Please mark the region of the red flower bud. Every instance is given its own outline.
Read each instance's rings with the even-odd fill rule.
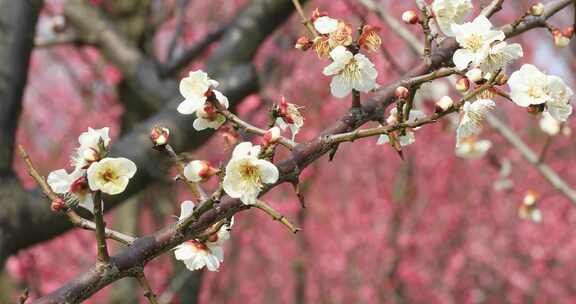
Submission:
[[[403,86],[400,86],[395,89],[395,97],[398,99],[406,99],[408,98],[410,93],[408,89],[407,88]]]
[[[66,205],[63,199],[59,197],[58,198],[52,201],[51,204],[51,209],[53,212],[57,212],[63,210],[66,206]]]
[[[162,146],[167,144],[169,137],[170,132],[169,129],[161,127],[155,127],[151,130],[150,134],[150,138],[154,146]]]

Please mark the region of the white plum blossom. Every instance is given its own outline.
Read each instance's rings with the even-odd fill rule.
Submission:
[[[205,102],[204,105],[196,110],[196,118],[193,123],[193,127],[198,131],[200,131],[208,128],[217,129],[223,124],[226,120],[225,116],[217,112],[215,107],[211,104]],[[229,108],[229,102],[226,96],[225,96],[220,92],[216,90],[212,90],[217,101],[225,108]]]
[[[191,114],[200,108],[203,107],[207,99],[206,93],[210,88],[215,88],[219,85],[217,81],[210,79],[206,73],[200,70],[189,72],[189,75],[181,80],[179,86],[180,94],[186,99],[181,102],[177,108],[177,111],[182,114]]]
[[[516,104],[522,107],[526,107],[532,105],[536,105],[545,103],[551,99],[547,92],[548,80],[547,75],[531,64],[524,64],[519,70],[512,73],[508,81],[511,91],[511,98]]]
[[[432,4],[432,10],[433,12],[439,27],[446,36],[453,36],[452,27],[451,29],[452,24],[459,24],[463,23],[465,17],[469,14],[472,9],[472,5],[471,0],[435,0]]]
[[[230,225],[223,225],[216,234],[210,236],[204,243],[197,240],[189,240],[177,246],[174,253],[177,260],[183,261],[188,270],[194,271],[205,267],[210,271],[218,271],[219,268],[224,259],[224,255],[223,242],[229,239],[229,235]],[[184,201],[181,205],[181,213],[179,219],[180,222],[192,214],[194,207],[194,203],[190,201]]]
[[[188,163],[184,168],[184,175],[187,180],[194,182],[201,182],[205,181],[218,172],[217,169],[213,168],[207,161],[199,160],[195,160]]]
[[[485,16],[480,15],[471,22],[465,23],[461,25],[456,24],[452,24],[451,28],[457,41],[461,48],[456,51],[453,56],[453,62],[458,69],[463,70],[467,68],[471,62],[474,67],[478,66],[484,61],[488,55],[491,47],[494,42],[504,40],[505,36],[503,32],[498,30],[492,30],[492,24]]]
[[[51,172],[48,176],[47,182],[55,193],[64,195],[64,198],[69,204],[74,205],[77,203],[82,207],[93,213],[93,202],[90,190],[88,186],[87,181],[84,175],[86,170],[76,169],[71,173],[67,173],[65,169],[60,169]]]
[[[413,144],[415,141],[415,135],[412,129],[405,129],[405,134],[398,137],[397,139],[400,146],[405,146]],[[407,123],[413,123],[426,117],[426,115],[421,111],[415,110],[411,110],[408,118]],[[389,125],[394,125],[397,121],[397,109],[393,107],[390,111],[390,114],[387,120]],[[390,142],[390,138],[388,134],[383,134],[378,137],[377,145],[381,145],[386,144]],[[397,135],[401,133],[397,132],[394,134]]]
[[[107,127],[99,129],[93,129],[89,127],[87,131],[81,134],[78,139],[79,144],[80,144],[72,158],[72,165],[77,169],[85,169],[91,162],[99,160],[100,155],[105,151],[100,151],[100,141],[105,149],[109,146],[110,142],[109,132],[109,128]]]
[[[316,19],[313,24],[315,29],[321,34],[329,34],[337,30],[339,21],[336,19],[331,18],[327,16],[323,16]]]
[[[330,53],[333,62],[324,68],[323,74],[327,76],[333,76],[330,86],[332,95],[339,98],[347,96],[353,89],[362,92],[368,92],[376,88],[376,84],[377,72],[372,62],[367,57],[362,54],[354,54],[342,46],[336,46]]]
[[[92,163],[88,169],[87,172],[88,185],[92,191],[101,191],[108,194],[113,195],[123,192],[129,183],[129,179],[135,175],[137,168],[134,162],[126,158],[105,158],[97,162]]]
[[[471,138],[466,139],[456,148],[455,153],[459,157],[467,159],[475,159],[483,157],[492,146],[492,142],[488,140],[478,140],[474,137],[469,137]]]
[[[470,137],[478,135],[481,131],[482,124],[485,119],[488,112],[494,109],[495,105],[494,101],[487,99],[481,99],[473,102],[466,101],[463,107],[463,114],[457,129],[457,137],[456,146],[457,148],[462,144]]]
[[[509,44],[506,42],[497,42],[490,47],[487,54],[485,59],[479,64],[479,68],[485,73],[493,73],[499,70],[504,68],[507,64],[523,56],[523,50],[520,44],[515,43],[513,44]]]
[[[240,199],[244,204],[254,204],[264,184],[268,184],[275,183],[279,177],[279,172],[276,166],[269,161],[258,158],[261,148],[258,144],[253,146],[251,142],[242,142],[236,146],[232,154],[232,157],[226,167],[226,173],[223,182],[224,191],[231,197]]]
[[[546,109],[553,118],[562,122],[566,121],[572,112],[572,106],[569,101],[574,92],[559,77],[545,74],[533,65],[525,64],[519,70],[512,73],[508,81],[511,91],[510,95],[512,100],[518,105],[522,107],[526,107],[533,105],[545,104]]]
[[[573,95],[573,91],[567,86],[561,78],[551,75],[553,76],[548,76],[548,95],[550,96],[550,100],[546,104],[546,109],[551,116],[557,120],[563,122],[567,121],[573,110],[570,100]]]

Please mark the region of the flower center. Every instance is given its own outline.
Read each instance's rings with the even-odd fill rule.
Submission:
[[[107,168],[100,174],[100,178],[106,182],[112,182],[117,179],[117,176],[113,170],[109,168]]]
[[[350,82],[360,79],[360,74],[361,76],[360,69],[358,63],[355,58],[352,58],[346,65],[343,70],[342,74],[345,79]]]
[[[539,86],[534,84],[530,84],[528,89],[527,94],[532,98],[540,98],[544,97],[545,93],[543,89]]]
[[[477,34],[472,34],[467,40],[465,44],[465,48],[471,50],[469,51],[475,52],[479,51],[482,47],[483,43],[483,39],[481,35]]]
[[[260,184],[260,172],[258,168],[250,163],[251,162],[246,162],[241,166],[240,173],[243,179],[253,184]]]

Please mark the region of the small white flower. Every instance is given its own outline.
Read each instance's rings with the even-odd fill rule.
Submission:
[[[200,131],[208,128],[217,129],[223,124],[224,124],[226,120],[225,116],[217,112],[215,107],[211,104],[205,103],[202,107],[196,110],[196,118],[193,123],[193,127],[198,131]],[[218,91],[214,90],[214,92],[219,102],[227,108],[228,106],[228,99]]]
[[[511,97],[516,104],[522,107],[526,107],[532,105],[536,105],[545,103],[550,100],[550,96],[548,94],[548,82],[547,75],[543,73],[534,66],[530,64],[524,64],[519,70],[512,73],[508,81],[511,91]]]
[[[561,122],[566,121],[572,112],[572,107],[570,103],[570,99],[574,93],[559,77],[546,75],[534,66],[529,64],[524,64],[521,69],[513,73],[508,81],[511,91],[511,99],[518,105],[522,107],[526,107],[531,105],[546,104],[546,108],[552,117]]]
[[[405,146],[413,144],[415,141],[415,135],[412,129],[406,129],[404,135],[398,137],[398,141],[400,144],[400,146]],[[415,110],[411,110],[407,123],[413,123],[426,117],[422,111]],[[390,115],[387,119],[388,124],[392,125],[398,122],[397,113],[397,109],[393,107],[390,111]],[[386,134],[384,134],[379,136],[377,141],[377,145],[381,145],[386,144],[390,142],[390,137]]]
[[[187,180],[194,182],[203,182],[209,178],[217,172],[214,168],[212,168],[208,162],[201,160],[195,160],[188,163],[184,168],[184,175]]]
[[[453,56],[453,62],[458,69],[465,70],[471,62],[473,66],[479,66],[486,58],[493,42],[504,40],[505,35],[502,31],[496,30],[492,30],[492,25],[488,19],[484,16],[480,15],[470,22],[460,25],[456,24],[452,24],[451,28],[457,41],[461,48],[456,51]]]
[[[68,174],[65,169],[60,169],[51,172],[48,176],[47,182],[55,193],[64,194],[64,199],[74,205],[77,201],[80,206],[92,212],[93,212],[93,202],[90,190],[85,177],[84,178],[85,170],[75,169],[72,173]]]
[[[508,44],[507,42],[498,42],[490,47],[490,48],[485,59],[479,64],[479,68],[485,73],[493,73],[499,70],[504,68],[507,64],[523,56],[523,51],[521,45],[516,43],[512,44]]]
[[[451,25],[454,24],[461,24],[466,16],[472,9],[472,5],[471,0],[435,0],[432,5],[432,10],[439,26],[443,33],[447,36],[453,36]]]
[[[338,20],[331,18],[327,16],[323,16],[316,19],[313,24],[315,29],[321,34],[329,34],[337,30],[338,26]]]
[[[87,173],[88,183],[92,191],[95,191],[99,190],[105,193],[113,195],[123,192],[129,183],[129,179],[135,175],[137,169],[135,163],[126,158],[106,158],[94,163],[88,168]]]
[[[474,137],[470,137],[462,142],[456,149],[455,154],[461,158],[470,159],[475,159],[483,157],[492,146],[491,141],[487,140],[478,140]]]
[[[218,86],[218,82],[209,78],[207,74],[200,70],[189,72],[189,76],[184,78],[180,81],[179,88],[181,95],[186,99],[178,105],[177,111],[182,114],[191,114],[200,108],[203,107],[207,98],[205,94],[210,88],[214,88]]]
[[[354,89],[361,92],[368,92],[376,88],[376,84],[377,72],[372,62],[367,57],[362,54],[358,54],[354,55],[343,46],[338,46],[329,53],[333,62],[324,68],[323,74],[327,76],[333,76],[330,86],[332,95],[336,97],[342,98],[348,95]]]
[[[102,141],[104,149],[108,147],[110,143],[109,128],[107,127],[99,129],[93,129],[89,127],[87,132],[82,133],[78,138],[79,146],[74,154],[72,158],[72,164],[75,168],[80,169],[85,169],[90,163],[99,159],[100,155],[103,151],[100,151],[100,141]]]
[[[554,118],[559,121],[563,122],[567,121],[573,110],[570,100],[574,92],[566,85],[562,79],[556,76],[548,76],[548,94],[550,97],[546,104],[546,109],[550,114]]]
[[[560,132],[561,128],[561,123],[552,117],[549,112],[544,112],[539,122],[539,125],[542,131],[552,136],[556,135]]]
[[[457,139],[456,146],[457,148],[466,141],[465,140],[473,136],[478,135],[481,131],[482,122],[484,121],[488,112],[494,109],[495,105],[494,101],[487,99],[481,99],[472,103],[467,101],[463,106],[463,115],[457,129]]]
[[[261,159],[257,159],[260,153],[261,147],[257,145],[253,146],[251,142],[244,142],[237,145],[233,152],[232,157],[226,168],[226,174],[223,181],[223,187],[225,192],[231,197],[236,198],[240,198],[244,204],[254,204],[264,184],[268,184],[275,183],[279,177],[279,172],[276,166],[268,161]]]
[[[223,225],[220,229],[217,234],[210,236],[207,241],[203,242],[196,240],[187,241],[179,245],[175,249],[175,258],[184,262],[187,268],[192,271],[205,267],[210,271],[217,271],[224,259],[224,254],[223,245],[224,241],[229,239],[229,234],[230,226]],[[181,213],[179,219],[180,222],[192,214],[194,207],[194,203],[190,201],[184,201],[181,205]]]

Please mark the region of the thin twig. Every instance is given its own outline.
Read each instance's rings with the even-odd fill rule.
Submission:
[[[156,297],[156,296],[152,290],[148,281],[143,272],[139,272],[135,277],[140,285],[144,292],[144,296],[147,298],[149,303],[152,304],[156,304],[158,303]]]
[[[292,0],[292,2],[298,14],[300,15],[302,23],[307,28],[311,35],[315,38],[318,34],[311,22],[309,18],[307,18],[299,1],[300,0]]]
[[[576,191],[550,167],[544,163],[540,161],[538,155],[522,141],[518,135],[493,115],[488,115],[486,119],[494,129],[498,130],[501,135],[514,147],[518,150],[525,159],[527,161],[536,168],[541,175],[557,190],[570,200],[574,204],[576,204]]]
[[[264,202],[260,200],[258,200],[255,202],[257,203],[250,205],[261,210],[268,214],[268,215],[272,217],[272,219],[278,221],[288,228],[289,231],[295,234],[296,233],[301,230],[300,229],[300,228],[295,227],[287,218],[268,205]]]
[[[350,142],[360,138],[370,137],[378,135],[387,134],[391,132],[408,128],[416,128],[428,124],[434,123],[444,116],[458,111],[465,102],[471,100],[479,94],[493,86],[495,77],[494,75],[491,80],[481,86],[478,87],[461,98],[454,106],[443,112],[439,113],[435,113],[423,119],[412,122],[404,122],[393,125],[357,130],[345,133],[336,134],[325,138],[324,140],[326,144],[331,145],[343,142]]]
[[[198,201],[201,200],[201,197],[197,187],[198,187],[197,183],[191,181],[186,178],[184,173],[184,169],[186,165],[182,158],[178,156],[170,144],[167,144],[161,147],[162,151],[166,153],[169,157],[175,164],[178,173],[178,177],[186,184],[192,195],[194,200]]]
[[[246,131],[246,132],[262,136],[268,131],[255,126],[241,119],[237,116],[224,107],[218,102],[213,102],[210,100],[215,107],[218,111],[220,113],[226,117],[227,121]],[[290,150],[293,150],[297,143],[283,136],[280,136],[277,142],[285,147]]]

